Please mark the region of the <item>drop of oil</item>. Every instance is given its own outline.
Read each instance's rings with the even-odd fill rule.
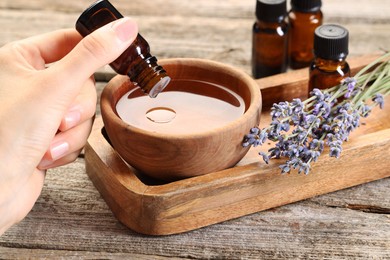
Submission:
[[[156,107],[147,111],[145,115],[147,117],[146,118],[155,123],[168,123],[172,121],[176,116],[176,112],[172,109],[165,107]]]

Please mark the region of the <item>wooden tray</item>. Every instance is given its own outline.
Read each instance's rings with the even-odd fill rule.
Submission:
[[[268,166],[261,161],[257,153],[265,148],[252,148],[249,152],[235,167],[201,176],[169,183],[163,183],[152,180],[138,173],[124,162],[111,146],[105,137],[102,120],[98,117],[85,149],[86,172],[118,220],[130,228],[140,233],[155,235],[166,235],[184,232],[267,209],[279,206],[390,176],[387,159],[390,152],[390,100],[388,97],[384,112],[376,109],[368,119],[364,120],[364,124],[352,134],[350,141],[344,144],[344,149],[340,159],[331,158],[324,153],[308,175],[293,173],[282,175],[278,166],[283,161],[273,160]],[[304,96],[307,90],[307,69],[257,80],[262,92],[265,108],[275,102]],[[373,56],[350,59],[350,65],[356,70],[373,60]],[[266,110],[262,116],[260,126],[265,126],[270,120]]]

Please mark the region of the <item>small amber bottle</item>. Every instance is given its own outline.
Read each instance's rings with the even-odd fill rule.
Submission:
[[[288,14],[289,30],[289,64],[292,69],[298,69],[310,66],[310,65],[314,58],[313,50],[314,32],[318,26],[322,25],[323,17],[321,9],[322,1],[320,0],[291,0],[291,9]]]
[[[170,78],[162,67],[157,64],[157,59],[150,54],[150,47],[146,40],[139,34],[135,40],[125,52],[123,53],[114,61],[109,65],[118,73],[124,75],[128,75],[132,83],[138,86],[151,97],[155,97],[167,86],[170,81]],[[84,37],[99,28],[113,21],[123,17],[108,0],[98,0],[82,13],[76,23],[76,30]]]
[[[350,69],[346,59],[348,52],[348,40],[349,34],[347,29],[339,25],[331,24],[319,26],[315,31],[314,42],[314,50],[315,58],[310,67],[309,88],[309,93],[315,88],[324,89],[338,85],[341,81],[343,79],[350,76]]]
[[[286,20],[286,16],[287,12],[286,8],[286,0],[257,0],[256,9],[256,14],[257,20],[253,26],[252,58],[252,72],[254,78],[260,78],[280,73],[285,72],[287,68],[287,45],[288,41],[287,36],[287,32],[288,26]]]

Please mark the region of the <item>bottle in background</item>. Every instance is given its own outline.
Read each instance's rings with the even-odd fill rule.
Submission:
[[[280,73],[285,72],[287,68],[287,45],[288,41],[287,34],[288,26],[286,20],[286,0],[257,0],[256,9],[256,14],[257,20],[253,26],[252,58],[252,72],[254,78],[260,78]]]
[[[310,66],[310,65],[314,58],[313,50],[314,34],[315,29],[319,26],[322,25],[323,17],[321,10],[322,0],[291,0],[291,9],[288,14],[289,30],[289,64],[292,69],[298,69]]]

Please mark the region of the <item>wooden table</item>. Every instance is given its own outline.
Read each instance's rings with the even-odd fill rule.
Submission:
[[[390,259],[390,178],[377,181],[254,214],[178,235],[154,237],[137,234],[117,221],[85,173],[83,153],[74,163],[48,171],[44,188],[40,197],[31,212],[22,222],[8,230],[0,239],[0,258],[100,258],[173,259],[185,258],[250,259],[335,258]],[[188,1],[178,0],[130,1],[112,0],[113,4],[125,15],[134,17],[138,21],[141,32],[151,45],[152,53],[160,59],[175,57],[198,57],[227,63],[250,73],[251,29],[254,18],[255,1],[231,0],[206,0]],[[1,0],[0,5],[0,46],[10,41],[61,28],[73,27],[78,16],[92,1],[70,0],[66,1],[48,0]],[[390,0],[347,0],[341,2],[337,0],[324,0],[323,9],[326,23],[340,23],[350,30],[350,56],[356,56],[384,49],[389,50],[390,37]],[[104,75],[111,69],[101,68],[99,80],[104,80]],[[98,81],[97,88],[99,93],[106,83]]]

